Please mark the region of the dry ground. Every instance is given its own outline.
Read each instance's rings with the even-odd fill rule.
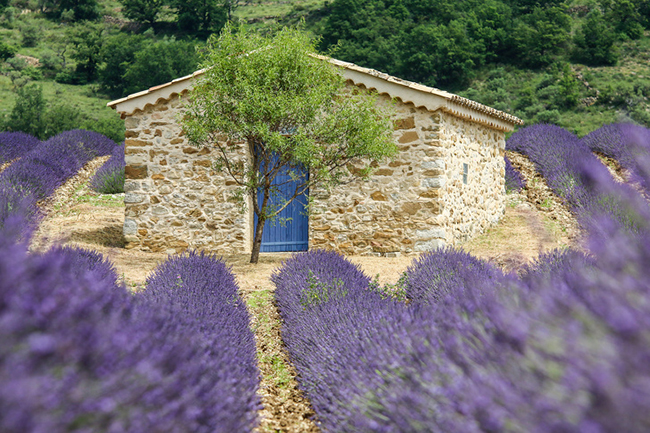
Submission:
[[[59,189],[53,198],[41,205],[46,215],[32,242],[31,250],[42,251],[56,244],[73,245],[96,250],[111,260],[128,287],[135,288],[143,286],[149,273],[168,256],[160,253],[151,253],[125,249],[122,234],[124,215],[123,197],[96,194],[86,186],[88,179],[107,157],[103,157],[91,162],[76,176]],[[248,264],[248,255],[226,255],[222,258],[232,267],[251,315],[252,326],[256,336],[259,364],[262,375],[260,392],[265,406],[259,432],[318,432],[318,427],[311,419],[313,411],[298,389],[294,371],[282,346],[279,314],[273,302],[273,287],[270,281],[271,274],[290,254],[262,254],[258,265]],[[498,225],[462,246],[466,251],[497,264],[508,271],[515,271],[542,252],[575,244],[579,234],[574,219],[546,187],[543,179],[537,175],[529,161],[518,155],[510,155],[513,164],[520,169],[528,180],[529,188],[521,193],[509,195],[505,214]],[[362,268],[371,277],[377,276],[381,283],[395,283],[416,256],[405,256],[393,258],[353,256],[348,258]]]

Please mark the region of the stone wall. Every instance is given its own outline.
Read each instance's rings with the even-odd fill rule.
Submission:
[[[415,253],[461,243],[480,233],[498,221],[505,211],[504,161],[505,133],[440,111],[433,112],[400,103],[394,120],[395,130],[394,135],[401,153],[392,161],[378,166],[371,180],[338,187],[329,192],[323,191],[312,192],[315,198],[310,215],[310,247],[333,249],[345,254],[384,255],[390,256],[405,253]],[[467,185],[463,179],[463,164],[467,164]]]
[[[367,181],[359,181],[334,188],[330,191],[311,191],[315,199],[310,210],[310,248],[324,248],[337,250],[345,254],[393,255],[423,251],[444,245],[446,232],[441,215],[440,189],[444,183],[443,147],[440,140],[441,114],[416,108],[412,105],[395,104],[394,135],[400,152],[394,160],[377,166],[372,177]]]
[[[313,200],[309,220],[309,247],[333,249],[345,254],[390,255],[419,252],[461,243],[497,222],[505,210],[504,163],[505,133],[439,111],[431,112],[410,104],[394,104],[394,136],[400,151],[395,159],[378,166],[369,181],[358,181],[329,190],[311,190]],[[212,148],[194,148],[184,137],[176,117],[182,112],[182,99],[176,98],[171,101],[163,101],[127,117],[125,140],[126,165],[124,234],[129,248],[171,253],[180,252],[188,247],[222,253],[249,253],[252,245],[253,220],[250,210],[242,214],[238,206],[231,198],[237,186],[229,176],[212,170]],[[241,143],[234,143],[232,149],[242,158],[249,158],[247,147]],[[467,185],[463,181],[463,163],[468,166]]]
[[[492,225],[496,224],[505,211],[505,164],[504,160],[505,146],[505,133],[449,114],[444,114],[440,130],[443,146],[445,166],[444,173],[444,184],[440,191],[444,203],[441,215],[447,228],[445,239],[448,245],[457,245],[484,231]],[[464,168],[463,164],[467,164],[466,184],[464,180]]]
[[[126,119],[125,148],[126,169],[125,194],[125,214],[124,233],[128,248],[136,248],[157,252],[178,253],[189,247],[222,253],[249,252],[251,248],[251,217],[249,211],[242,215],[237,204],[230,199],[235,188],[234,182],[224,174],[212,171],[211,147],[199,149],[189,145],[177,121],[177,117],[182,110],[182,99],[176,98],[171,101],[160,101],[153,107],[149,106],[143,111],[138,111]],[[247,156],[247,148],[240,143],[234,143],[234,149],[242,158]]]

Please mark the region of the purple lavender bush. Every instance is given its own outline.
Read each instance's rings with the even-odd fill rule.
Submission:
[[[606,125],[590,133],[580,140],[594,152],[599,152],[618,161],[621,166],[629,172],[629,181],[639,184],[643,189],[648,190],[649,186],[643,180],[643,176],[639,173],[642,168],[639,164],[639,156],[650,154],[650,129],[635,124],[612,124]]]
[[[527,155],[545,179],[551,189],[573,207],[579,207],[592,197],[580,183],[578,178],[582,161],[586,161],[595,166],[601,166],[603,170],[607,170],[584,144],[573,134],[558,126],[545,124],[538,124],[521,129],[512,135],[506,142],[506,149]]]
[[[650,272],[647,265],[650,261],[650,214],[646,204],[638,208],[639,202],[628,202],[628,212],[637,212],[637,231],[631,231],[617,219],[606,213],[592,221],[588,257],[572,252],[543,256],[523,278],[531,294],[526,310],[530,320],[529,332],[547,363],[554,363],[562,369],[555,391],[568,397],[566,412],[578,421],[571,424],[565,419],[565,431],[642,432],[650,429],[650,392],[645,384],[650,382],[650,367],[647,361],[650,357],[650,307],[645,300],[650,298]],[[602,194],[607,194],[610,186],[604,182]]]
[[[124,145],[120,145],[115,147],[108,161],[102,167],[98,169],[96,173],[90,181],[90,186],[94,191],[105,194],[115,194],[124,192],[125,164],[124,154],[125,150]]]
[[[31,431],[82,431],[97,426],[109,430],[127,420],[128,405],[138,406],[135,389],[129,388],[128,379],[142,383],[135,371],[131,374],[127,368],[138,366],[130,345],[133,328],[128,324],[127,295],[124,290],[116,290],[115,276],[106,263],[95,265],[95,271],[80,266],[89,256],[78,257],[75,250],[58,250],[42,255],[28,255],[25,245],[5,241],[1,242],[0,263],[0,337],[3,343],[0,348],[0,430],[8,432]],[[113,412],[118,413],[124,409],[124,420],[118,414],[113,416],[115,423],[109,422]]]
[[[636,194],[628,185],[617,184],[604,166],[584,143],[574,135],[559,127],[551,125],[535,125],[522,129],[512,135],[506,144],[506,149],[520,152],[528,156],[546,180],[548,184],[571,208],[580,220],[583,226],[587,226],[593,218],[604,213],[620,218],[622,222],[630,217],[620,211],[625,207],[625,201]],[[604,188],[595,188],[594,184],[584,175],[588,172],[598,178],[599,182],[609,184],[606,196]]]
[[[35,222],[38,220],[38,208],[34,207],[35,200],[31,194],[19,191],[6,185],[0,184],[0,230],[12,219],[20,222],[24,229],[23,232],[28,235]]]
[[[103,135],[94,132],[81,130],[74,130],[61,133],[37,145],[0,174],[0,191],[4,196],[3,200],[5,204],[3,209],[10,210],[16,206],[17,201],[23,201],[29,198],[32,202],[32,216],[36,215],[36,202],[45,198],[52,194],[58,186],[74,175],[88,162],[95,157],[112,153],[115,143]],[[6,216],[4,211],[0,211],[0,217]]]
[[[572,327],[582,331],[582,340],[576,351],[582,362],[572,367],[582,374],[582,389],[588,389],[591,397],[585,405],[584,412],[585,424],[606,432],[614,431],[641,432],[650,429],[650,391],[646,384],[650,383],[650,322],[650,278],[650,209],[647,202],[637,194],[624,190],[619,203],[626,218],[606,212],[594,216],[589,227],[590,235],[588,246],[592,265],[562,273],[562,284],[569,288],[570,296],[558,295],[559,312],[565,312],[571,309],[575,312]],[[588,166],[584,166],[582,176],[600,196],[620,195],[622,190]],[[650,184],[650,156],[641,154],[639,158],[640,168],[638,175],[645,184]],[[650,136],[640,145],[650,146]]]
[[[337,254],[320,250],[294,255],[271,277],[276,287],[276,299],[283,321],[283,339],[299,374],[300,386],[306,393],[314,407],[321,430],[325,432],[380,431],[396,431],[393,418],[409,423],[404,417],[412,415],[413,411],[396,411],[398,407],[386,401],[396,393],[400,399],[404,391],[412,393],[408,381],[412,376],[402,379],[415,365],[410,347],[411,339],[420,337],[418,333],[410,334],[405,323],[412,320],[405,304],[382,298],[381,294],[368,288],[370,280],[359,268]]]
[[[26,243],[16,243],[13,231],[20,231],[19,222],[12,215],[0,232],[0,397],[0,432],[154,432],[215,432],[250,431],[257,406],[252,384],[257,378],[256,370],[251,374],[249,359],[232,359],[236,349],[226,347],[227,343],[207,344],[205,323],[197,325],[178,304],[130,294],[117,283],[118,278],[112,266],[97,253],[77,249],[57,248],[44,254],[27,254]],[[242,310],[242,305],[230,304],[230,312]],[[225,357],[231,360],[231,364],[219,364]],[[236,347],[245,343],[229,340]],[[250,375],[237,378],[243,371]],[[224,323],[229,330],[234,326]]]
[[[452,247],[442,249],[425,252],[413,261],[406,271],[406,297],[413,302],[424,304],[437,302],[445,298],[452,293],[458,293],[463,286],[481,286],[492,287],[505,277],[502,272],[485,261],[474,257],[468,253]]]
[[[240,432],[251,431],[258,423],[257,414],[262,405],[256,393],[259,383],[254,336],[250,328],[250,319],[245,305],[239,295],[234,275],[224,262],[210,255],[192,252],[172,257],[158,267],[147,280],[146,289],[139,296],[154,308],[167,315],[170,321],[174,321],[183,332],[194,334],[201,352],[199,358],[202,366],[209,371],[209,376],[203,379],[196,377],[196,383],[186,383],[186,388],[191,386],[199,399],[196,403],[197,419],[201,419],[204,424],[199,431],[222,432]],[[179,332],[170,328],[166,333]]]
[[[638,196],[623,197],[627,214],[637,221],[634,231],[601,207],[601,215],[593,214],[588,228],[592,230],[589,255],[569,250],[544,254],[526,270],[520,279],[481,267],[480,261],[445,251],[427,254],[407,271],[407,284],[420,285],[427,296],[411,296],[408,304],[396,302],[364,287],[368,280],[359,269],[336,254],[316,251],[294,256],[273,276],[277,300],[284,322],[283,337],[299,375],[300,385],[312,401],[322,432],[376,432],[433,431],[493,432],[645,432],[650,426],[650,329],[650,266],[650,209]],[[610,196],[612,183],[599,177],[601,170],[588,170],[578,175],[597,196]]]
[[[9,162],[26,154],[35,148],[41,143],[39,139],[29,134],[22,132],[6,132],[0,132],[0,165]]]
[[[521,174],[518,170],[513,167],[511,162],[507,156],[504,156],[505,160],[505,182],[506,192],[519,191],[525,187],[525,181]]]

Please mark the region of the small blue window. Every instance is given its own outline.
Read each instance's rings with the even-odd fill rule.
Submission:
[[[463,163],[463,183],[466,184],[468,183],[468,165],[467,163]]]

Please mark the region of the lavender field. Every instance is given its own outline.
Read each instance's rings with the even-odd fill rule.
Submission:
[[[320,250],[294,256],[273,277],[277,302],[284,321],[284,339],[304,390],[312,401],[323,432],[649,432],[650,426],[650,207],[636,188],[615,182],[590,149],[597,144],[606,149],[608,129],[623,130],[613,148],[630,145],[631,149],[609,155],[634,155],[620,164],[630,168],[629,184],[640,187],[650,178],[647,130],[621,125],[600,130],[581,140],[559,127],[538,124],[513,134],[506,147],[528,156],[552,188],[574,212],[587,234],[583,252],[569,249],[542,255],[518,274],[508,274],[460,250],[450,248],[426,253],[414,260],[397,286],[384,291],[342,256]],[[523,182],[511,165],[506,171],[514,190],[523,187]]]
[[[78,248],[54,248],[44,253],[27,253],[28,241],[40,217],[38,204],[93,157],[110,154],[123,155],[123,148],[100,134],[84,131],[68,131],[41,143],[31,137],[0,134],[0,144],[22,139],[19,152],[3,152],[7,160],[19,158],[0,174],[0,342],[0,431],[7,432],[220,432],[251,431],[258,422],[259,398],[256,392],[259,385],[254,338],[249,326],[249,316],[240,298],[233,274],[223,262],[210,255],[192,253],[172,258],[160,265],[149,278],[146,290],[133,295],[121,282],[112,264],[98,253]],[[109,160],[108,167],[121,166]]]
[[[543,254],[516,273],[507,273],[493,264],[451,247],[417,256],[397,283],[381,286],[343,256],[320,249],[292,256],[272,276],[275,300],[282,320],[282,339],[298,375],[299,385],[314,409],[316,423],[322,432],[650,432],[650,209],[646,195],[650,177],[650,132],[634,125],[608,125],[581,138],[553,125],[536,125],[519,130],[507,141],[507,149],[525,155],[578,220],[585,234],[580,250],[566,249]],[[0,432],[106,431],[252,432],[260,422],[259,374],[251,321],[231,268],[212,255],[190,251],[162,262],[136,294],[126,289],[108,259],[93,251],[58,246],[44,253],[28,253],[27,243],[41,216],[38,204],[94,156],[113,155],[91,182],[95,190],[118,190],[123,170],[123,147],[94,133],[73,130],[42,142],[25,135],[0,134],[0,164],[11,163],[0,176]],[[626,183],[616,182],[594,152],[614,158],[624,170]],[[526,188],[526,181],[507,160],[506,179],[509,191]]]

